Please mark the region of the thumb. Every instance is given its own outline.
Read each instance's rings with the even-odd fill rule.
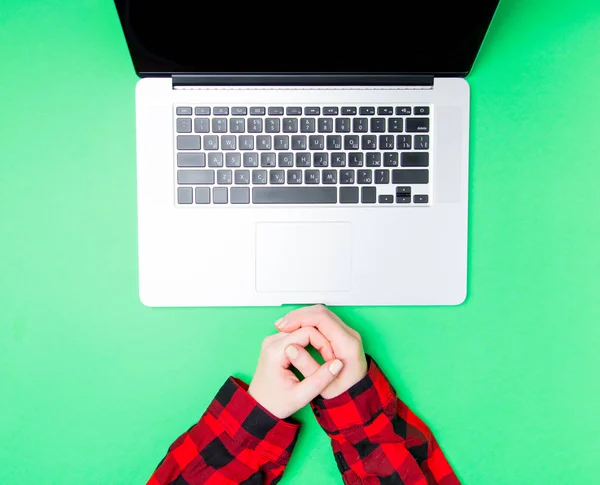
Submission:
[[[299,383],[297,385],[294,391],[300,406],[303,406],[307,404],[315,398],[326,388],[332,383],[343,368],[343,364],[340,360],[336,359],[320,366],[320,367],[316,372]]]

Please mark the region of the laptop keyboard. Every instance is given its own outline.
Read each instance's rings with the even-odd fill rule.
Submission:
[[[430,151],[433,122],[431,105],[395,105],[391,106],[175,106],[174,127],[175,132],[176,200],[178,205],[328,204],[413,206],[430,204]]]

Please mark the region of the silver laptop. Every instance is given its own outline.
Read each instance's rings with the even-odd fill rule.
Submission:
[[[139,81],[136,88],[139,261],[140,299],[147,306],[244,306],[323,303],[330,305],[457,305],[464,301],[467,291],[467,235],[469,131],[469,87],[466,80],[499,1],[482,1],[472,5],[449,2],[433,7],[424,2],[353,4],[286,5],[180,2],[115,1]]]

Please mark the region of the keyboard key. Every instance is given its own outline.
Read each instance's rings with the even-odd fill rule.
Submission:
[[[305,184],[315,185],[320,183],[320,171],[318,170],[306,170],[305,173]]]
[[[346,133],[350,132],[351,121],[350,118],[336,118],[335,122],[336,132],[339,133]]]
[[[393,108],[391,107],[378,107],[377,112],[378,115],[392,115],[394,112]]]
[[[398,167],[398,153],[396,152],[388,152],[384,153],[384,161],[383,166],[386,167]]]
[[[219,137],[216,135],[204,135],[203,138],[204,149],[207,150],[218,150],[219,148]]]
[[[177,170],[177,183],[181,185],[210,185],[214,184],[215,180],[215,174],[214,170]]]
[[[286,133],[294,133],[298,132],[298,119],[296,118],[284,118],[283,121],[283,132]]]
[[[296,167],[309,167],[312,165],[311,162],[311,154],[307,152],[308,153],[297,153],[296,156]]]
[[[344,153],[332,153],[331,162],[331,167],[337,167],[335,168],[345,167],[346,165],[346,154]]]
[[[250,171],[248,170],[236,170],[234,173],[234,178],[235,184],[240,185],[246,185],[250,183]]]
[[[302,115],[302,108],[300,107],[287,107],[286,110],[286,115],[290,116],[297,115]]]
[[[380,195],[378,200],[380,204],[389,204],[393,203],[393,199],[394,199],[393,195]]]
[[[400,150],[410,150],[412,147],[412,135],[398,135],[397,138],[397,149]]]
[[[414,139],[415,149],[416,150],[428,150],[429,148],[429,135],[415,135]]]
[[[394,148],[394,136],[392,135],[380,135],[379,138],[379,149],[382,150],[393,150]]]
[[[324,136],[322,135],[310,135],[309,138],[309,149],[312,150],[323,150],[324,148]]]
[[[243,116],[247,115],[247,108],[245,107],[233,107],[231,110],[231,114],[234,116]]]
[[[302,171],[300,170],[291,170],[287,171],[287,183],[291,185],[295,185],[302,184]]]
[[[230,121],[230,127],[229,129],[231,133],[244,133],[245,129],[245,124],[246,122],[244,118],[231,118]]]
[[[360,107],[359,111],[360,115],[374,115],[375,113],[375,108],[373,107]]]
[[[272,137],[269,135],[260,135],[256,137],[256,146],[258,150],[270,150],[272,146]]]
[[[252,183],[256,185],[263,185],[267,184],[267,171],[265,170],[253,170],[252,173]]]
[[[270,184],[277,185],[281,185],[285,183],[285,172],[282,170],[271,170],[269,174]]]
[[[323,115],[338,115],[338,113],[339,111],[337,107],[324,107],[323,110]]]
[[[337,171],[335,170],[324,170],[322,173],[322,183],[328,185],[333,184],[337,184]]]
[[[198,116],[207,116],[211,114],[211,108],[209,107],[196,107],[195,110],[195,115]]]
[[[368,119],[366,118],[354,118],[353,121],[353,132],[358,133],[364,133],[368,131]]]
[[[230,200],[231,204],[250,204],[250,189],[243,187],[234,187],[230,189]]]
[[[316,120],[313,118],[302,118],[300,122],[300,131],[303,133],[314,133],[315,131],[315,126]]]
[[[320,115],[320,107],[306,107],[304,111],[304,114],[307,115]]]
[[[210,131],[210,122],[208,118],[195,118],[194,121],[194,132],[199,133],[209,133]]]
[[[375,170],[375,184],[389,184],[390,178],[390,174],[389,170],[384,169],[382,170]]]
[[[352,116],[357,114],[357,108],[355,107],[342,107],[341,112],[342,115],[347,115]]]
[[[252,202],[255,204],[333,204],[337,203],[337,187],[252,187]]]
[[[414,115],[429,115],[430,113],[430,108],[428,107],[415,107],[414,110]]]
[[[205,167],[205,153],[177,153],[177,167]]]
[[[248,121],[248,133],[262,133],[263,131],[263,119],[261,118],[249,118]]]
[[[223,154],[221,153],[210,153],[207,155],[208,163],[208,167],[222,167],[223,165]]]
[[[289,135],[277,135],[279,136],[274,136],[274,149],[277,150],[289,150]]]
[[[200,150],[201,146],[200,136],[194,135],[177,135],[177,150]]]
[[[342,187],[339,189],[340,197],[340,204],[349,204],[358,203],[359,199],[359,191],[358,187]]]
[[[284,114],[284,108],[282,107],[269,107],[268,110],[268,114],[271,116],[279,116]]]
[[[369,184],[373,183],[373,175],[372,170],[368,169],[364,169],[366,170],[358,170],[357,173],[357,180],[358,184],[363,184],[361,185]]]
[[[213,118],[212,121],[212,132],[215,133],[226,133],[227,131],[227,118]],[[216,107],[215,110],[216,112]]]
[[[377,139],[376,135],[362,135],[362,150],[372,150],[377,149]]]
[[[318,132],[321,133],[332,133],[333,131],[333,119],[331,118],[319,118],[318,123]]]
[[[222,136],[221,141],[222,150],[235,150],[236,148],[237,141],[236,136],[232,135],[224,135],[226,136]]]
[[[176,129],[177,133],[191,133],[192,131],[192,119],[190,118],[178,118],[176,121]]]
[[[348,185],[349,184],[354,184],[355,182],[355,171],[353,170],[341,170],[340,173],[340,184]]]
[[[372,204],[376,203],[377,199],[377,191],[376,187],[361,187],[361,202],[364,204]]]
[[[428,195],[414,195],[413,198],[413,202],[416,204],[424,204],[428,203],[429,200]]]
[[[366,160],[366,166],[369,167],[380,167],[381,165],[381,153],[377,152],[369,152],[371,153],[367,153]]]
[[[347,150],[358,150],[359,148],[359,136],[357,135],[345,135],[344,138],[344,149]]]
[[[278,118],[267,118],[265,121],[265,132],[268,133],[279,133],[280,131],[280,119]]]
[[[258,153],[244,153],[243,156],[243,166],[249,168],[258,167]]]
[[[227,204],[228,200],[228,189],[225,187],[214,187],[213,190],[213,203],[216,204]],[[215,110],[216,112],[216,107]]]
[[[391,132],[402,132],[403,130],[403,119],[401,118],[389,118],[388,121],[388,131]]]
[[[228,185],[232,184],[232,171],[230,170],[218,170],[217,173],[217,184],[222,185]]]
[[[240,135],[239,138],[239,144],[240,150],[253,150],[254,148],[254,136],[250,135]]]
[[[276,166],[276,154],[272,152],[263,152],[265,153],[261,153],[261,167],[266,168],[271,168]]]
[[[177,195],[178,203],[181,204],[192,204],[193,200],[193,189],[190,187],[178,187],[177,191]]]
[[[411,115],[412,109],[411,111],[411,107],[396,107],[395,113],[397,114],[395,115]]]
[[[380,132],[385,132],[385,118],[371,118],[371,132],[375,133]]]
[[[400,204],[407,204],[411,202],[411,201],[410,197],[396,196],[396,202]]]
[[[181,116],[188,116],[192,115],[192,108],[190,107],[177,107],[176,110],[176,115]]]
[[[342,146],[342,137],[339,135],[328,135],[327,138],[327,149],[330,150],[341,150]]]
[[[282,153],[278,153],[278,166],[284,168],[289,168],[294,166],[294,157],[293,153],[289,152],[280,152]]]
[[[329,164],[328,159],[328,153],[315,153],[313,159],[313,163],[314,167],[328,167]]]
[[[226,157],[225,163],[227,168],[228,167],[240,167],[241,165],[241,154],[239,153],[227,153],[225,157]]]
[[[403,152],[401,156],[401,167],[429,167],[429,152]]]
[[[406,123],[406,132],[410,133],[421,132],[429,132],[430,122],[429,118],[407,118]]]
[[[266,114],[266,110],[265,107],[251,107],[250,110],[250,115],[253,116],[261,116]]]
[[[409,186],[402,186],[404,187],[398,186],[400,187],[396,187],[396,196],[406,196],[410,197],[411,195],[411,187]]]
[[[195,190],[195,203],[198,204],[209,204],[210,202],[210,194],[211,192],[209,187],[196,187]]]
[[[392,184],[429,184],[429,170],[425,169],[417,169],[407,170],[397,169],[392,171]]]
[[[291,142],[292,150],[306,150],[307,148],[307,136],[305,135],[293,135],[291,139]]]
[[[362,167],[363,165],[363,160],[364,156],[363,153],[350,153],[349,156],[349,162],[348,166],[351,167]]]
[[[229,108],[227,107],[215,107],[213,110],[213,115],[216,116],[225,116],[229,115]]]

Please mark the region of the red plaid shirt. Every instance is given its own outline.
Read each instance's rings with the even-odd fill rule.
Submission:
[[[397,398],[394,389],[374,361],[370,359],[368,374],[362,380],[340,396],[327,400],[318,397],[311,405],[317,420],[332,440],[333,453],[344,482],[349,485],[372,484],[407,485],[460,485],[428,427]],[[231,377],[221,389],[199,422],[175,441],[146,485],[246,485],[275,484],[280,481],[297,439],[299,424],[291,420],[280,420],[257,403],[247,392],[247,384]]]

